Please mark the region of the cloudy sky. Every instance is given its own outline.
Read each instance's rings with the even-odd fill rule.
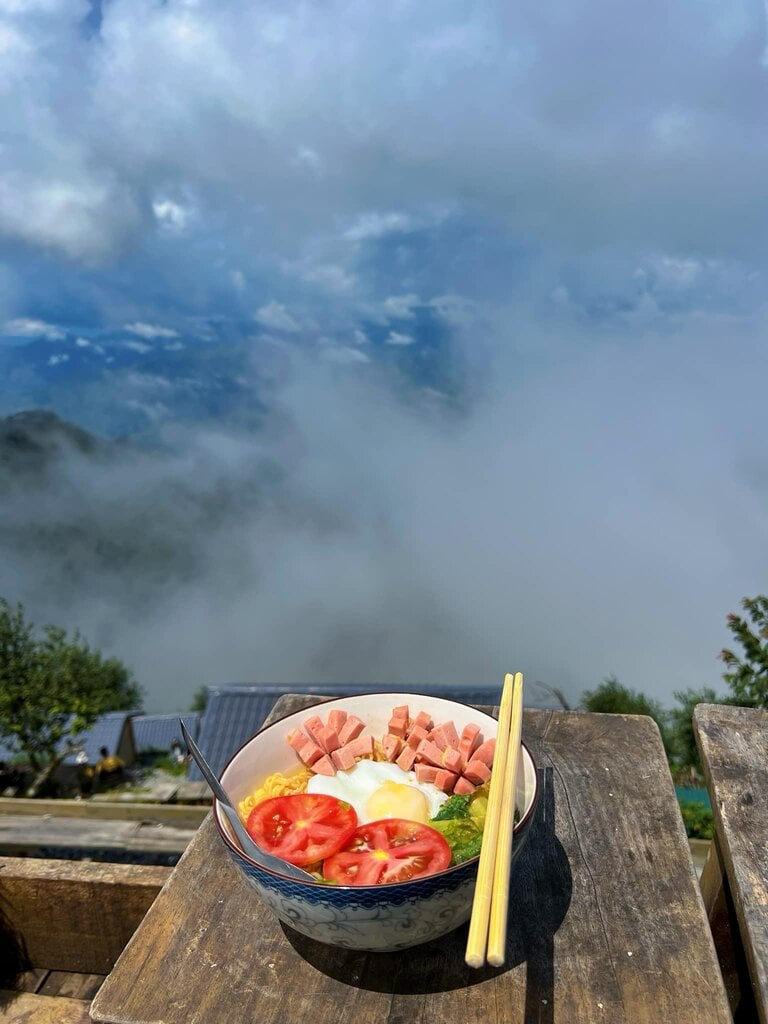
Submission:
[[[121,476],[121,530],[173,509],[197,571],[174,575],[136,601],[95,569],[86,589],[57,602],[38,563],[19,557],[5,571],[4,595],[82,631],[134,666],[153,710],[176,709],[201,683],[262,680],[497,681],[511,668],[577,695],[610,673],[670,704],[675,689],[719,684],[726,613],[768,586],[768,450],[766,446],[768,173],[766,8],[759,0],[651,0],[643,5],[427,0],[225,3],[215,0],[0,0],[0,346],[9,368],[0,384],[0,414],[42,404],[108,437],[128,432],[160,438],[173,450],[158,481],[157,463],[134,460]],[[214,520],[182,515],[170,495],[183,480],[200,502],[221,490],[248,494],[256,473],[260,500]],[[75,465],[68,498],[39,504],[37,516],[77,518],[75,495],[103,511],[103,480]]]

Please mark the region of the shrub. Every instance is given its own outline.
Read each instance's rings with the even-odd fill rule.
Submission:
[[[678,801],[688,837],[695,839],[712,839],[714,834],[714,827],[713,812],[704,803],[682,800]]]

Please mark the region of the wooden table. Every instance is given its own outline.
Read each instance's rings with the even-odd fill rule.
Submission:
[[[762,1024],[768,1024],[768,715],[765,711],[725,705],[700,704],[694,709],[694,727],[712,803],[716,835],[715,854],[706,865],[701,884],[713,907],[722,906],[722,928],[715,932],[727,980],[733,977],[732,1005],[739,1006],[746,1020],[743,998],[754,1004],[755,1012]],[[746,985],[739,983],[739,961],[742,949],[747,969]],[[734,928],[727,927],[731,904],[736,923]],[[725,885],[721,901],[718,887]],[[728,949],[729,938],[734,948]]]
[[[335,1024],[342,1019],[369,1024],[452,1021],[468,1024],[504,1024],[522,1021],[544,1024],[702,1024],[727,1024],[731,1017],[714,947],[657,726],[647,717],[532,710],[524,714],[523,735],[538,765],[542,786],[540,802],[527,844],[516,863],[512,884],[507,962],[503,967],[472,970],[464,965],[467,925],[444,938],[397,954],[356,953],[314,942],[285,927],[260,904],[227,857],[210,818],[203,824],[93,1002],[91,1012],[94,1021],[127,1024],[295,1024]],[[275,718],[311,704],[314,699],[290,694],[276,702]]]

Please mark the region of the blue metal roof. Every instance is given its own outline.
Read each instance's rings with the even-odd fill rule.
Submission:
[[[100,757],[100,748],[105,745],[112,754],[118,749],[126,722],[135,712],[124,711],[105,713],[98,718],[90,729],[73,738],[85,751],[90,763],[96,763]],[[0,740],[0,761],[10,762],[20,752],[12,739]],[[76,764],[76,754],[70,754],[64,760],[64,764]]]
[[[278,697],[286,693],[292,693],[332,697],[374,692],[413,692],[429,694],[474,705],[499,705],[502,683],[495,687],[456,686],[418,683],[411,686],[364,683],[307,684],[303,683],[281,684],[260,684],[231,684],[208,687],[209,699],[199,725],[198,744],[215,773],[220,774],[235,751],[260,729]],[[203,776],[193,761],[188,770],[188,779],[202,782]]]
[[[172,741],[177,738],[184,747],[179,721],[182,718],[193,739],[197,739],[200,719],[200,713],[188,711],[170,714],[144,715],[137,715],[132,720],[132,724],[137,752],[156,751],[170,751]]]
[[[88,754],[88,761],[93,764],[99,761],[101,747],[106,747],[111,755],[118,750],[125,725],[127,719],[131,718],[136,713],[130,711],[106,712],[96,720],[91,728],[76,736],[73,740]],[[76,754],[70,754],[64,760],[64,764],[76,764]]]

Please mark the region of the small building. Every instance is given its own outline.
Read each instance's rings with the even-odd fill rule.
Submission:
[[[173,740],[177,739],[184,749],[184,744],[180,726],[181,718],[193,739],[197,739],[201,714],[190,711],[169,714],[137,715],[132,718],[132,725],[137,755],[170,751]]]
[[[127,766],[136,760],[136,748],[132,726],[132,717],[136,715],[136,711],[117,711],[105,713],[98,717],[92,726],[74,737],[61,742],[60,749],[72,742],[85,752],[89,763],[94,764],[99,760],[101,747],[107,747],[110,754],[118,754]],[[0,739],[0,762],[12,763],[17,762],[22,758],[21,751],[11,738]],[[72,752],[64,759],[63,764],[72,765],[77,763],[77,752]]]
[[[91,727],[75,737],[74,741],[87,755],[88,763],[95,765],[99,761],[101,748],[106,747],[110,755],[117,754],[128,767],[136,761],[137,752],[131,719],[138,713],[134,710],[109,712],[99,716]],[[63,760],[65,765],[76,765],[77,753],[71,753]]]

